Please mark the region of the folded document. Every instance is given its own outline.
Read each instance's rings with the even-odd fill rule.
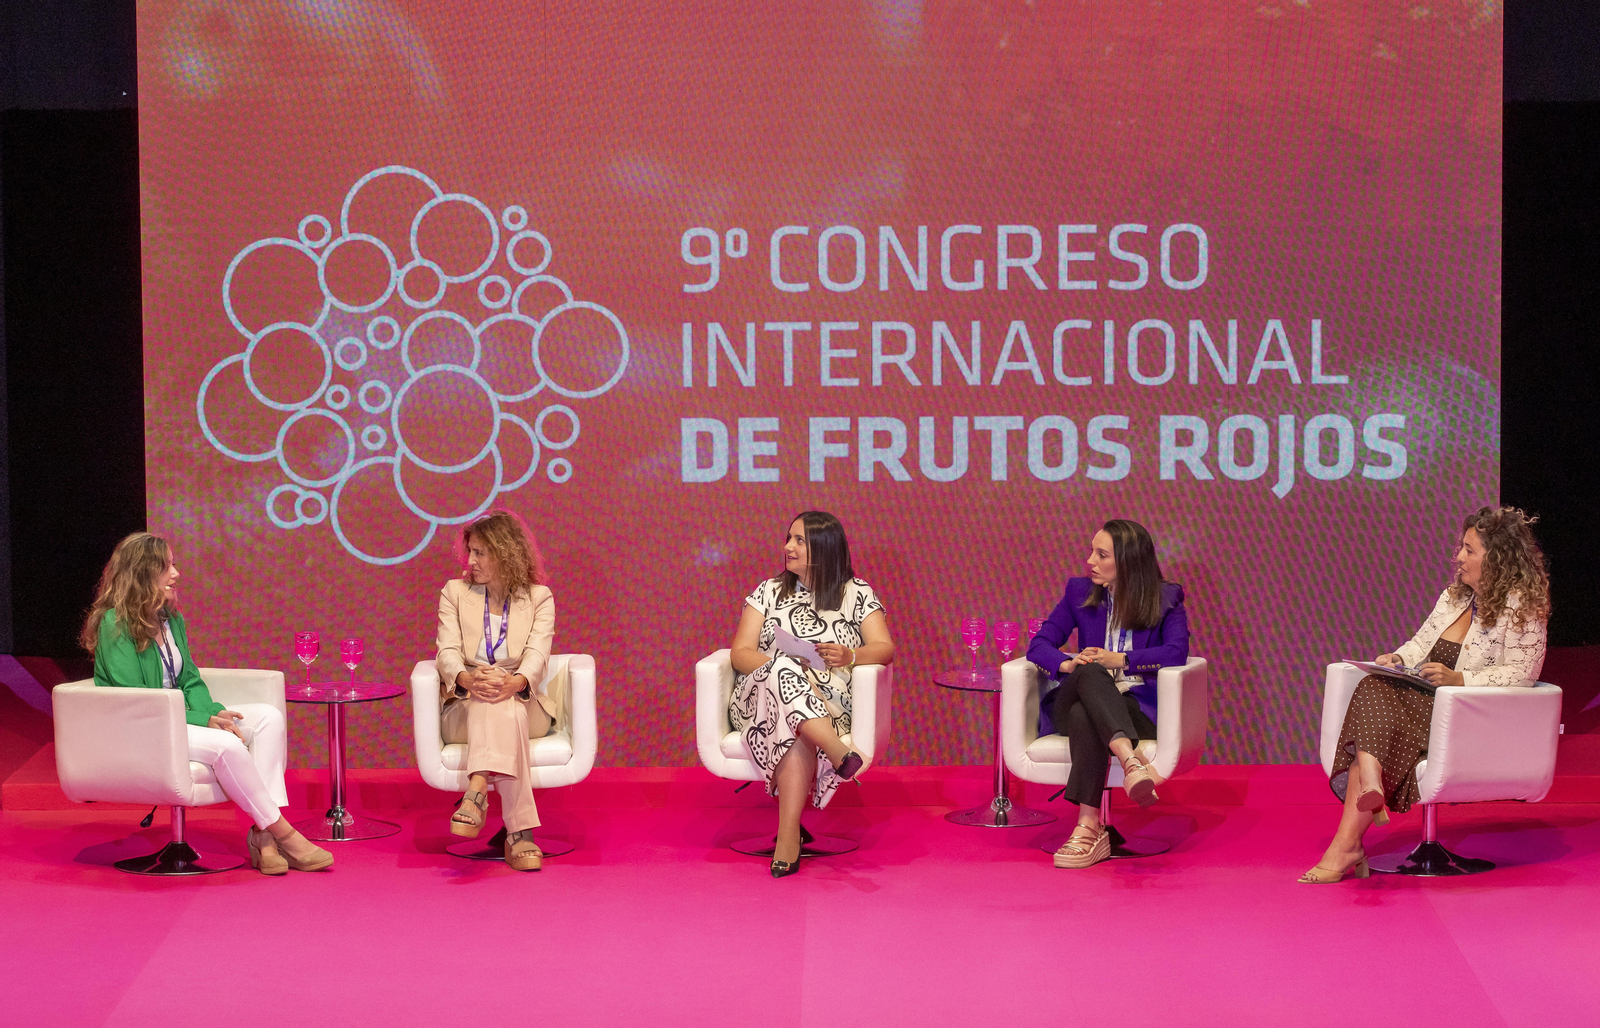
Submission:
[[[1423,677],[1418,669],[1402,666],[1391,666],[1369,661],[1363,661],[1346,658],[1345,662],[1369,674],[1399,680],[1430,692],[1436,691],[1437,686]]]

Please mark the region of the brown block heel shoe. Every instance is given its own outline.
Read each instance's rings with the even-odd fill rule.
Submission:
[[[1348,877],[1363,879],[1370,877],[1371,870],[1364,852],[1358,859],[1342,871],[1336,871],[1318,865],[1309,870],[1298,879],[1299,884],[1334,884]]]

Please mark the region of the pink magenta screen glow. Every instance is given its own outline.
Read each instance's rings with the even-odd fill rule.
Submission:
[[[882,596],[899,651],[890,763],[985,762],[987,707],[932,686],[932,673],[965,665],[960,618],[1022,621],[1047,614],[1105,519],[1131,517],[1152,530],[1165,576],[1185,586],[1195,653],[1211,661],[1210,761],[1313,761],[1325,664],[1386,650],[1410,635],[1445,582],[1460,516],[1499,497],[1501,34],[1498,6],[894,2],[799,4],[394,3],[376,5],[149,3],[139,5],[147,465],[149,527],[174,541],[198,661],[296,671],[294,631],[365,639],[364,680],[402,682],[432,652],[437,601],[463,521],[492,504],[517,510],[537,532],[558,606],[556,650],[597,657],[602,765],[693,764],[693,662],[730,641],[745,594],[779,567],[781,538],[795,512],[824,508],[845,522],[857,570]],[[393,701],[352,711],[352,766],[411,763],[409,705]],[[293,762],[322,761],[315,710],[296,712]]]

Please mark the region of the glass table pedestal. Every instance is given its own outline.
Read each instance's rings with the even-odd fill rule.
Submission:
[[[991,694],[993,714],[994,797],[987,805],[946,813],[945,819],[955,824],[998,828],[1035,826],[1053,822],[1058,819],[1053,814],[1015,804],[1009,797],[1009,773],[1005,766],[1001,730],[1000,670],[994,667],[984,667],[979,669],[944,672],[934,676],[935,685],[954,690]]]
[[[330,805],[324,816],[295,822],[293,826],[311,841],[353,841],[386,837],[400,832],[400,825],[353,813],[347,805],[345,754],[345,725],[344,708],[346,704],[392,698],[406,693],[405,688],[371,682],[322,682],[289,687],[286,691],[287,702],[326,704]]]

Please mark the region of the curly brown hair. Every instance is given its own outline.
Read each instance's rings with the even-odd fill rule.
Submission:
[[[1508,610],[1507,602],[1514,593],[1518,604],[1509,610],[1513,625],[1519,627],[1531,620],[1548,620],[1551,607],[1547,561],[1530,528],[1538,519],[1515,507],[1484,506],[1463,520],[1461,535],[1470,529],[1476,531],[1486,550],[1476,594],[1478,603],[1477,615],[1486,627],[1493,627]],[[1461,583],[1459,570],[1450,591],[1453,598],[1464,601],[1474,595],[1474,590]]]
[[[164,596],[158,582],[171,563],[171,548],[164,539],[146,532],[136,532],[125,537],[118,543],[102,573],[95,599],[80,630],[79,643],[91,654],[96,651],[101,624],[107,611],[115,610],[115,628],[134,643],[136,651],[142,652],[160,632],[163,617],[178,610],[176,602]]]
[[[466,559],[472,540],[475,535],[498,563],[501,577],[509,595],[515,595],[547,580],[541,553],[534,538],[523,519],[513,511],[497,507],[463,526],[456,553],[462,564],[462,580],[470,584],[473,578]]]

